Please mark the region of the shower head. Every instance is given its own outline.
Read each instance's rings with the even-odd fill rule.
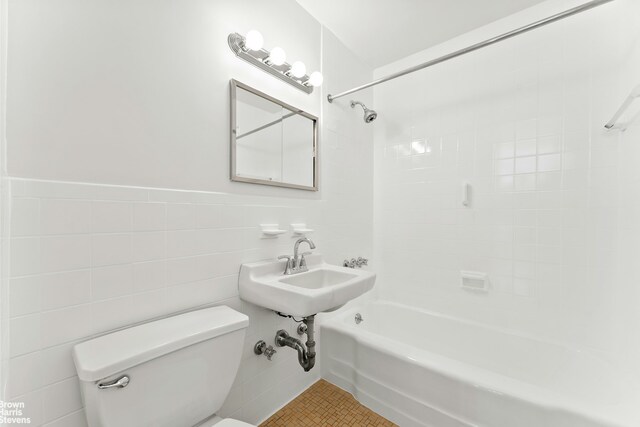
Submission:
[[[351,108],[355,108],[356,105],[360,105],[363,108],[364,112],[364,120],[367,124],[373,121],[377,118],[377,112],[374,110],[369,109],[362,103],[358,101],[353,101],[352,99],[351,104]]]

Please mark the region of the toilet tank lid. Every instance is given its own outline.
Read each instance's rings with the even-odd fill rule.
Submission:
[[[226,306],[216,306],[162,319],[108,334],[74,345],[73,356],[79,379],[85,381],[96,381],[156,358],[188,346],[247,327],[249,323],[248,317]]]

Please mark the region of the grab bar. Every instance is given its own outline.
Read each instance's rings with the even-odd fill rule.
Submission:
[[[625,100],[621,106],[614,115],[611,119],[604,127],[609,130],[617,128],[616,124],[620,118],[633,102],[635,100],[640,97],[640,85],[638,85]],[[632,117],[632,121],[633,119],[636,117]]]

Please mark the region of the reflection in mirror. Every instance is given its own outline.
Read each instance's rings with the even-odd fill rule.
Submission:
[[[231,83],[232,139],[231,180],[311,190],[317,190],[316,175],[316,152],[317,118],[277,100],[232,79]]]

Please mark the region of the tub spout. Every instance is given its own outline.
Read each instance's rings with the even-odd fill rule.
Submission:
[[[314,325],[315,315],[313,315],[303,319],[303,321],[307,327],[306,333],[307,335],[306,348],[300,340],[291,336],[284,330],[280,330],[277,332],[275,342],[278,347],[282,347],[286,346],[292,348],[297,351],[299,364],[302,366],[305,372],[310,371],[314,366],[316,357],[314,335]]]

